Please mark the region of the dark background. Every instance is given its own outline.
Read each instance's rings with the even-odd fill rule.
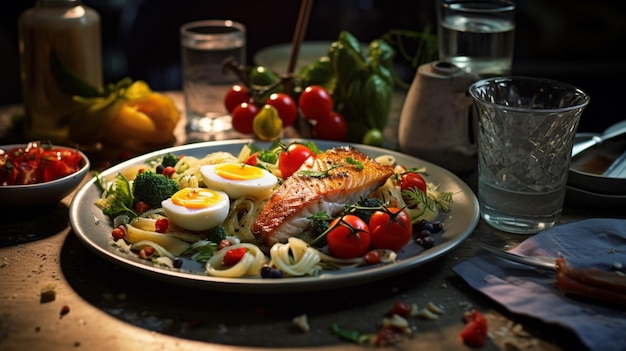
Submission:
[[[626,76],[626,11],[620,1],[606,0],[519,0],[517,7],[515,52],[512,74],[538,76],[561,80],[575,85],[591,94],[591,103],[584,112],[579,131],[599,132],[614,122],[625,119],[620,104],[624,99],[623,87]],[[215,18],[232,19],[243,23],[248,27],[247,40],[248,63],[252,63],[254,53],[269,45],[291,42],[301,2],[293,0],[271,0],[257,1],[229,0],[223,1],[199,0],[84,0],[85,4],[97,10],[101,14],[104,82],[112,82],[126,76],[147,81],[154,90],[180,89],[179,41],[178,30],[181,24],[193,20]],[[342,29],[348,30],[363,42],[369,42],[391,29],[405,29],[419,31],[429,28],[436,31],[435,0],[315,0],[305,40],[335,40]],[[0,104],[20,102],[17,42],[17,18],[20,13],[34,4],[34,0],[5,3],[0,16]],[[408,71],[406,79],[411,80],[414,71]]]

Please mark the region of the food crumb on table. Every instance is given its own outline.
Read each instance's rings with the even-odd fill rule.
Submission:
[[[41,304],[46,303],[54,301],[56,297],[56,293],[54,284],[47,284],[41,288],[40,301]]]

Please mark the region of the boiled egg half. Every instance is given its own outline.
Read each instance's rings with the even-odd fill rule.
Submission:
[[[229,213],[230,201],[228,195],[221,191],[203,188],[182,188],[169,199],[162,201],[162,207],[169,220],[174,224],[182,228],[193,231],[201,231],[210,229],[223,223]]]
[[[261,168],[241,163],[222,163],[202,166],[200,169],[205,185],[209,188],[223,191],[227,193],[231,199],[236,199],[244,197],[250,197],[256,199],[262,199],[270,196],[273,189],[278,181],[277,177],[265,170]]]

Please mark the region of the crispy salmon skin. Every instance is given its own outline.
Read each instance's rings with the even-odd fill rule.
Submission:
[[[289,177],[284,182],[273,194],[260,212],[252,227],[252,231],[255,237],[268,247],[279,242],[285,243],[289,237],[297,236],[307,229],[312,221],[307,218],[317,213],[324,212],[332,216],[339,214],[344,208],[346,204],[354,203],[362,197],[366,197],[385,183],[388,178],[394,174],[393,168],[379,163],[355,148],[350,146],[343,146],[330,149],[324,153],[308,158],[296,173]]]

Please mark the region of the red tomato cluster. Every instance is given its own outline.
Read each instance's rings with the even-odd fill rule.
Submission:
[[[367,224],[363,219],[351,214],[344,215],[333,220],[330,225],[331,228],[326,237],[327,244],[330,251],[333,255],[339,258],[354,258],[363,256],[371,249],[385,249],[397,251],[409,243],[412,238],[413,231],[410,216],[404,209],[398,208],[387,208],[375,211]]]
[[[322,86],[308,86],[301,94],[298,101],[301,113],[306,119],[310,120],[313,125],[313,133],[315,138],[324,140],[343,141],[347,140],[348,130],[348,125],[346,119],[339,113],[335,111],[333,101],[331,96]]]
[[[256,105],[252,99],[251,93],[248,88],[242,85],[233,85],[226,94],[224,100],[225,107],[232,116],[234,129],[242,133],[249,134],[253,133],[253,120],[261,109],[261,106]],[[273,93],[263,104],[273,106],[278,112],[284,127],[292,125],[297,117],[297,108],[295,100],[289,95],[284,93]]]
[[[334,110],[332,97],[322,86],[309,86],[299,96],[297,102],[291,95],[284,93],[272,93],[263,104],[272,106],[276,109],[284,127],[288,127],[296,121],[299,111],[313,126],[314,137],[318,139],[340,141],[346,141],[348,132],[347,120],[340,114]],[[254,103],[249,89],[242,85],[234,85],[226,94],[224,100],[225,107],[232,116],[234,129],[242,133],[253,134],[253,121],[262,107]]]
[[[61,178],[76,172],[79,170],[82,164],[82,156],[76,151],[70,149],[58,148],[48,148],[44,147],[38,142],[29,142],[26,147],[17,147],[12,149],[7,152],[0,150],[0,185],[23,185],[47,182]]]

